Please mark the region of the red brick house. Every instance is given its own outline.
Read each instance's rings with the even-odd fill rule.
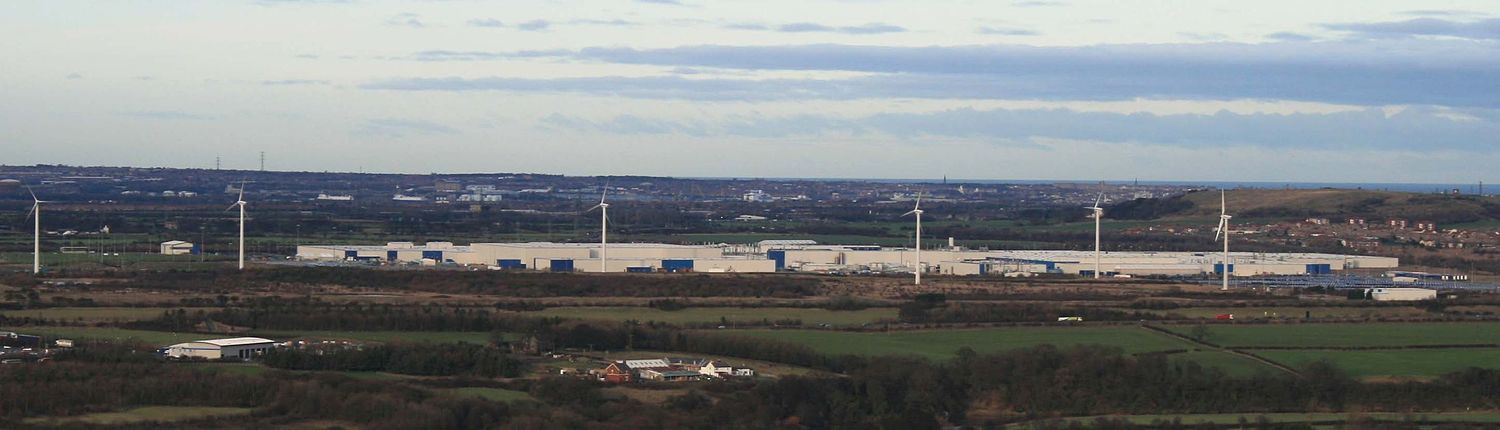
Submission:
[[[632,370],[627,364],[622,361],[616,361],[611,363],[604,369],[603,378],[606,382],[615,383],[627,383],[632,382],[634,378]]]

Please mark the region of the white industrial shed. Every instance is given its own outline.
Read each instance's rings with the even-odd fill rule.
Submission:
[[[175,344],[164,348],[165,355],[172,358],[198,358],[212,360],[227,359],[249,359],[261,355],[274,348],[276,342],[268,339],[253,337],[202,340]]]
[[[185,255],[192,254],[195,246],[190,242],[175,240],[160,243],[160,254],[165,255]]]

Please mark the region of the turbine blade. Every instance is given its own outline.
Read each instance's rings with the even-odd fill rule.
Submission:
[[[245,188],[245,182],[243,179],[239,188],[239,195],[237,199],[237,201],[243,201],[243,199]]]
[[[29,185],[26,187],[32,198],[33,198],[34,202],[38,202],[39,200],[34,192],[34,191]]]
[[[1095,202],[1093,206],[1093,208],[1098,209],[1100,204],[1102,201],[1102,197],[1104,193],[1102,190],[1097,197]]]
[[[1227,214],[1226,194],[1225,190],[1221,190],[1221,215]]]
[[[909,211],[901,215],[901,217],[904,217],[916,213],[916,211],[915,209],[911,211]]]
[[[28,211],[26,216],[23,220],[30,220],[34,212],[38,210],[38,204],[34,203],[34,204]]]

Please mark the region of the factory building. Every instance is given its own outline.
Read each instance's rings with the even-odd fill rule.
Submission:
[[[928,273],[963,276],[1024,276],[1049,273],[1091,276],[1097,265],[1093,251],[975,250],[952,246],[922,251],[919,258],[915,249],[860,245],[821,245],[807,241],[767,241],[751,246],[620,243],[607,245],[607,267],[598,244],[537,242],[515,243],[478,243],[462,246],[446,242],[431,242],[420,245],[409,242],[394,242],[381,246],[309,245],[298,247],[298,259],[313,261],[362,261],[386,264],[447,264],[490,267],[496,269],[565,272],[599,272],[606,268],[611,272],[714,272],[759,273],[782,271],[863,273],[909,273],[916,269]],[[1399,260],[1389,257],[1302,253],[1232,253],[1227,268],[1218,252],[1104,252],[1097,266],[1107,276],[1191,276],[1229,272],[1231,276],[1322,275],[1350,269],[1395,268]]]
[[[1374,288],[1369,291],[1370,298],[1377,301],[1411,301],[1434,300],[1437,298],[1437,291],[1432,289],[1418,288]]]
[[[197,247],[193,244],[189,242],[177,240],[171,240],[173,241],[162,242],[160,245],[160,254],[165,255],[184,255],[197,254]]]
[[[609,244],[607,248],[607,266],[602,258],[599,244],[537,242],[515,243],[477,243],[465,246],[454,245],[448,242],[432,242],[422,245],[405,242],[393,242],[383,246],[315,245],[299,246],[297,259],[311,261],[362,261],[392,264],[449,264],[479,266],[508,270],[533,270],[559,272],[599,272],[606,268],[611,272],[660,272],[765,273],[777,271],[776,263],[761,256],[744,256],[726,255],[726,247],[641,243]]]
[[[168,357],[181,359],[192,358],[212,360],[227,359],[238,359],[245,360],[264,354],[274,348],[275,341],[263,338],[249,337],[216,339],[195,341],[176,344],[165,347],[161,351]]]

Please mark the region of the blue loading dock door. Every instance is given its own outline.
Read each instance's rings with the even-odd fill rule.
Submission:
[[[767,252],[767,257],[775,262],[775,270],[780,271],[785,269],[786,263],[786,250],[772,250]]]
[[[522,263],[520,259],[498,259],[496,265],[503,269],[525,269],[526,265]]]
[[[423,250],[422,253],[422,259],[430,259],[434,260],[438,262],[443,262],[443,251],[427,251]]]
[[[574,271],[574,264],[573,260],[550,260],[550,270],[554,272],[570,272]]]
[[[669,272],[690,271],[694,268],[693,260],[662,260],[662,268]]]
[[[1214,273],[1219,274],[1224,273],[1224,268],[1222,263],[1216,263],[1214,266]],[[1228,267],[1230,273],[1234,273],[1235,269],[1235,264],[1229,264]]]
[[[394,262],[398,260],[399,256],[398,251],[387,251],[386,257],[387,261]]]

